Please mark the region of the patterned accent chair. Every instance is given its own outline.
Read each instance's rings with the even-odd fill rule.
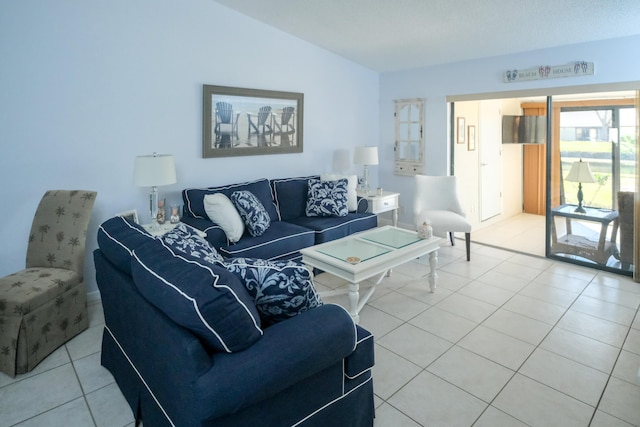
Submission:
[[[0,279],[0,371],[12,376],[30,371],[43,359],[71,338],[88,327],[88,317],[86,303],[86,293],[83,281],[83,266],[85,255],[85,242],[88,225],[97,193],[83,190],[52,190],[45,193],[40,202],[33,220],[28,244],[25,269]]]

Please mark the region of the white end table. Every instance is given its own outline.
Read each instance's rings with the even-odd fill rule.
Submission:
[[[381,195],[376,194],[375,190],[371,190],[368,194],[358,189],[357,196],[362,198],[368,201],[368,207],[367,212],[377,214],[392,211],[392,226],[397,227],[398,220],[399,198],[400,193],[383,191]]]

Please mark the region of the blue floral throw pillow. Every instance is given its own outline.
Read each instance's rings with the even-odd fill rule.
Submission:
[[[323,304],[314,286],[311,272],[304,264],[294,261],[272,261],[260,259],[244,258],[227,259],[227,269],[239,278],[245,285],[249,293],[253,297],[263,324],[272,324],[295,316],[300,313]]]
[[[320,179],[310,178],[308,185],[308,195],[305,214],[309,216],[323,217],[332,216],[342,217],[348,215],[347,193],[348,179],[341,179],[333,181],[321,181]]]
[[[195,229],[183,223],[179,223],[174,229],[164,234],[161,239],[166,245],[175,250],[176,253],[183,253],[195,258],[213,263],[218,262],[224,262],[223,258],[205,239],[201,237]]]
[[[230,198],[243,220],[250,234],[255,237],[263,234],[270,226],[271,219],[263,205],[255,195],[249,191],[242,190],[240,191],[236,191],[231,194]]]

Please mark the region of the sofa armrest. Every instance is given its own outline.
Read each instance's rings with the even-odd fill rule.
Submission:
[[[366,199],[359,196],[358,195],[357,209],[356,213],[365,213],[368,211],[369,207],[369,201]]]
[[[229,354],[218,353],[214,355],[214,366],[197,380],[197,394],[201,400],[199,407],[207,412],[200,415],[204,418],[212,418],[234,412],[270,397],[303,380],[339,362],[354,351],[356,344],[356,327],[347,311],[336,305],[328,304],[313,309],[265,329],[263,337],[247,349],[241,352]]]
[[[187,216],[182,216],[181,221],[205,233],[206,235],[206,239],[214,248],[218,249],[229,245],[230,243],[227,238],[225,233],[221,227],[215,223],[207,219],[198,218]]]

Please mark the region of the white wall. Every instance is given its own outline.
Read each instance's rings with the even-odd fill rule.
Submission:
[[[88,234],[85,278],[89,292],[96,291],[92,254],[98,225],[117,212],[137,208],[143,222],[148,222],[147,189],[132,186],[133,157],[154,152],[174,154],[179,183],[159,189],[171,201],[180,201],[179,191],[186,187],[219,185],[262,177],[271,178],[329,172],[334,149],[378,143],[378,74],[208,0],[177,1],[173,0],[24,0],[0,2],[0,143],[3,149],[0,161],[0,199],[5,207],[0,227],[0,276],[23,268],[30,225],[37,203],[45,190],[59,188],[96,190],[98,195]],[[298,92],[304,93],[304,153],[296,154],[209,159],[201,159],[202,84]],[[373,168],[374,186],[377,182],[377,168]]]
[[[401,207],[400,222],[411,226],[411,197],[414,187],[412,177],[393,176],[392,151],[394,135],[393,123],[393,100],[405,98],[426,98],[425,112],[425,174],[447,175],[449,167],[449,123],[447,119],[447,96],[481,94],[532,90],[549,91],[567,87],[575,87],[577,92],[586,92],[580,86],[626,82],[633,82],[634,87],[639,87],[640,56],[633,54],[640,44],[640,36],[629,37],[534,51],[405,71],[382,74],[380,78],[380,151],[388,154],[379,168],[379,181],[386,189],[403,193],[400,200]],[[504,84],[501,75],[507,69],[524,69],[545,65],[559,65],[571,63],[577,60],[595,62],[595,74],[591,76],[563,78]]]

